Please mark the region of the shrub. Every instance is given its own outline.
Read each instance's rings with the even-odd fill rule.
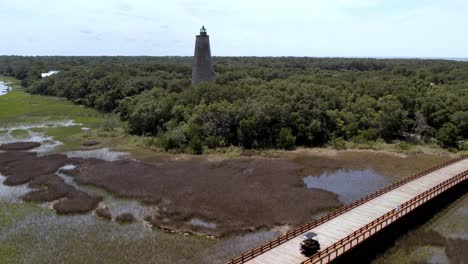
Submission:
[[[165,133],[161,138],[162,140],[162,144],[166,151],[167,150],[176,149],[180,149],[184,147],[187,142],[187,139],[183,130],[181,127],[178,127],[174,129]]]
[[[205,144],[208,148],[213,149],[219,147],[224,147],[225,145],[225,143],[222,137],[216,136],[208,136],[205,140]]]
[[[109,132],[114,131],[114,130],[116,126],[116,120],[112,117],[107,117],[104,121],[101,126],[103,131]]]
[[[197,137],[192,138],[189,143],[189,148],[192,154],[194,154],[198,155],[203,153],[203,148],[202,141],[200,137],[196,136]]]
[[[287,128],[282,128],[279,134],[279,137],[277,143],[277,147],[283,149],[290,150],[295,148],[296,138],[296,137],[292,135],[291,129]]]
[[[370,141],[376,140],[378,137],[378,130],[373,128],[371,128],[364,130],[360,131],[360,134],[365,140]]]
[[[346,149],[346,141],[341,137],[333,137],[330,142],[330,145],[335,149],[339,150]]]
[[[411,146],[410,145],[409,143],[402,141],[401,141],[397,144],[398,148],[402,151],[406,151],[409,150]]]

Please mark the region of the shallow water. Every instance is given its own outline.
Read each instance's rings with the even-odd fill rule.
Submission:
[[[59,169],[55,174],[63,179],[68,184],[79,190],[83,191],[91,195],[102,196],[104,200],[100,203],[99,207],[107,206],[109,209],[113,217],[115,217],[123,213],[130,213],[139,221],[143,221],[145,217],[154,214],[159,209],[153,206],[146,206],[135,200],[122,198],[117,197],[102,189],[93,186],[85,185],[80,185],[75,182],[73,177],[66,174],[66,170],[72,170],[76,168],[76,166],[72,164],[67,164]]]
[[[12,88],[8,86],[4,83],[0,81],[0,96],[7,94],[11,89]]]
[[[63,143],[54,139],[53,137],[47,136],[45,132],[40,130],[43,128],[52,128],[59,127],[78,126],[82,124],[76,123],[72,120],[65,120],[63,121],[50,121],[41,123],[33,124],[28,124],[13,126],[0,127],[0,144],[4,144],[16,142],[37,142],[42,143],[40,147],[30,150],[31,151],[41,154],[49,153],[55,149],[59,146],[63,145]],[[15,131],[24,131],[21,136],[15,135]]]
[[[60,121],[46,121],[38,123],[23,124],[19,125],[9,126],[0,127],[0,130],[29,130],[35,128],[45,128],[64,127],[75,126],[79,126],[83,125],[81,123],[77,123],[73,120],[64,120]]]
[[[15,186],[7,186],[3,184],[4,180],[7,178],[0,173],[0,201],[11,202],[16,202],[21,201],[19,197],[27,193],[32,190],[32,189],[27,186],[27,184]]]
[[[129,153],[125,152],[112,151],[107,148],[100,148],[102,149],[88,150],[82,150],[70,151],[63,153],[68,157],[89,158],[93,158],[100,159],[108,161],[115,161],[120,159],[126,156],[129,156]]]
[[[210,229],[215,229],[217,227],[216,223],[209,222],[198,218],[192,218],[189,223],[194,226],[198,226]]]
[[[335,193],[339,196],[339,199],[342,203],[347,204],[383,187],[389,183],[389,180],[372,169],[357,170],[347,169],[341,169],[331,172],[326,172],[317,176],[311,175],[303,179],[308,189],[316,188],[323,189]]]
[[[75,126],[82,125],[71,120],[65,120],[63,121],[51,121],[33,124],[27,124],[12,126],[0,127],[0,144],[19,142],[37,142],[42,143],[40,147],[28,151],[36,152],[42,155],[51,152],[63,143],[46,134],[44,128],[49,128]],[[137,201],[128,199],[120,199],[101,189],[90,186],[82,186],[75,183],[74,179],[66,174],[66,171],[74,169],[76,165],[68,164],[58,170],[56,174],[64,179],[65,182],[75,188],[86,192],[92,195],[98,195],[104,197],[104,199],[100,206],[108,206],[111,212],[114,217],[123,213],[131,213],[135,216],[137,220],[143,220],[145,217],[154,213],[155,208],[143,205]],[[64,153],[69,157],[96,158],[110,161],[114,161],[130,154],[129,153],[112,151],[107,148],[83,151],[72,151]],[[20,196],[32,190],[25,185],[11,187],[1,184],[6,178],[0,175],[0,200],[5,201],[20,201]],[[49,208],[49,204],[46,203],[42,205]],[[19,131],[23,132],[21,134],[17,133]]]

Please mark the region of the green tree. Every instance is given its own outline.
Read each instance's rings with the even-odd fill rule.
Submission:
[[[445,148],[453,147],[457,148],[458,135],[459,131],[455,125],[451,123],[446,123],[437,131],[436,138],[441,146]]]
[[[377,118],[379,126],[379,132],[383,139],[389,140],[400,136],[402,131],[405,130],[408,122],[407,116],[407,112],[403,108],[401,103],[395,96],[391,95],[387,95],[379,99],[378,104],[379,110],[377,114]]]
[[[239,142],[240,146],[245,147],[243,148],[249,149],[255,146],[256,144],[256,139],[257,135],[256,128],[256,123],[254,119],[250,118],[251,119],[244,119],[240,120],[238,129],[237,130],[237,135]]]

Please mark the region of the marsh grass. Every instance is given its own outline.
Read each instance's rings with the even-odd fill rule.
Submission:
[[[0,201],[0,263],[13,263],[18,262],[18,258],[21,253],[20,249],[17,244],[10,241],[5,237],[9,230],[10,225],[11,227],[14,223],[20,221],[29,215],[37,213],[44,210],[37,205],[30,203],[16,203],[6,202]]]
[[[98,220],[92,224],[74,223],[70,221],[61,221],[60,227],[52,228],[48,223],[46,227],[42,223],[37,227],[33,226],[31,230],[25,229],[19,232],[10,240],[21,253],[17,255],[14,262],[21,263],[115,263],[189,263],[204,248],[212,242],[208,240],[190,236],[172,235],[150,230],[141,230],[141,227],[134,224],[118,226],[113,222],[103,222],[103,220]],[[40,226],[44,231],[33,234],[29,233]]]
[[[0,81],[7,83],[14,89],[11,92],[0,97],[0,127],[12,127],[24,124],[40,124],[46,122],[69,120],[74,120],[74,122],[90,128],[96,131],[102,131],[111,132],[114,134],[101,134],[96,136],[111,137],[119,135],[123,129],[118,129],[122,124],[111,114],[104,114],[94,109],[76,105],[63,98],[28,94],[20,85],[20,82],[10,77],[0,76]],[[34,128],[30,131],[39,132],[44,132],[49,136],[64,143],[58,150],[63,151],[78,148],[81,144],[80,140],[87,135],[77,126],[62,126],[64,127]],[[13,131],[13,136],[21,139],[29,136],[28,132],[24,130]]]
[[[279,236],[279,233],[274,231],[257,231],[257,232],[234,236],[226,238],[220,241],[211,247],[205,250],[195,262],[196,263],[201,263],[220,264],[224,263],[228,260],[234,258],[243,253],[247,251],[271,240]]]
[[[30,134],[29,133],[27,130],[18,129],[16,130],[11,131],[11,135],[18,139],[23,139],[29,137]]]
[[[200,253],[215,244],[215,241],[201,237],[169,234],[143,227],[139,223],[123,225],[98,219],[93,215],[75,216],[57,216],[52,212],[35,204],[23,203],[0,203],[0,263],[137,263],[193,263]]]
[[[468,204],[468,195],[466,194],[458,199],[449,206],[438,213],[422,226],[410,233],[397,240],[394,246],[372,262],[376,264],[385,263],[427,263],[433,261],[440,263],[433,259],[439,257],[446,255],[451,263],[464,263],[468,258],[468,247],[466,219]]]
[[[0,230],[4,230],[8,226],[21,219],[29,215],[41,212],[47,211],[34,203],[14,202],[16,203],[0,201]]]

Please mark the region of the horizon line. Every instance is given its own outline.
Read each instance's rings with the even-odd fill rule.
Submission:
[[[308,56],[286,55],[269,55],[265,56],[249,55],[213,55],[212,57],[217,58],[227,57],[240,58],[304,58],[332,58],[355,59],[417,59],[428,60],[432,59],[441,60],[457,60],[464,61],[468,60],[468,55],[467,57],[457,56],[413,56]],[[3,54],[0,57],[158,57],[162,58],[177,57],[184,58],[191,57],[195,57],[192,55],[63,55],[59,54],[53,55],[25,55],[11,54],[7,55]]]

